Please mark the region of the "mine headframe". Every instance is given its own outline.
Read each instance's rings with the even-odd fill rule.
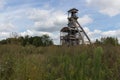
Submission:
[[[68,26],[67,27],[63,27],[60,32],[60,44],[63,45],[74,45],[87,44],[91,44],[91,43],[90,39],[86,33],[77,20],[78,20],[78,15],[77,17],[78,10],[74,8],[72,10],[71,8],[68,12]]]

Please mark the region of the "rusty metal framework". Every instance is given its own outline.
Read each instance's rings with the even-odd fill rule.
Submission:
[[[78,15],[77,17],[78,10],[74,8],[72,10],[71,8],[68,12],[68,27],[63,27],[60,31],[60,44],[63,45],[74,45],[87,44],[91,44],[91,43],[90,39],[86,33],[77,20],[78,20]]]

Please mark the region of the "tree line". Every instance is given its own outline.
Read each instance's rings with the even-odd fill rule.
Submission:
[[[53,41],[49,36],[49,35],[35,36],[34,37],[26,35],[25,37],[21,36],[20,37],[8,38],[0,41],[1,46],[3,44],[15,44],[24,46],[29,45],[33,45],[37,47],[42,46],[48,46],[53,45]]]
[[[47,46],[54,45],[53,41],[49,36],[49,35],[35,36],[34,37],[26,35],[25,37],[22,36],[18,37],[14,36],[13,38],[8,38],[0,41],[0,43],[1,45],[6,44],[15,44],[24,46],[29,45],[33,45],[37,47],[42,46]],[[91,44],[100,45],[111,45],[115,46],[119,45],[119,42],[117,38],[111,37],[104,37],[99,40],[97,38],[96,41],[93,43]]]
[[[111,45],[115,46],[119,45],[119,42],[117,38],[111,37],[104,37],[100,39],[101,40],[96,39],[95,44],[100,45]]]

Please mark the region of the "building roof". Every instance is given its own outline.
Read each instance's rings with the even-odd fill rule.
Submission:
[[[67,27],[63,27],[61,30],[61,32],[68,32],[69,30],[69,28]]]
[[[67,12],[72,13],[70,12],[77,13],[78,11],[78,9],[74,8],[71,9]]]

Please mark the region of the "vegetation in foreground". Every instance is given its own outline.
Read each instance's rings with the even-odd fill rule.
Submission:
[[[0,80],[119,80],[120,76],[120,46],[119,46],[117,38],[108,37],[106,38],[101,38],[101,40],[96,40],[96,42],[90,46],[90,45],[73,46],[69,47],[63,46],[53,46],[53,42],[51,38],[47,35],[45,35],[38,37],[39,36],[31,37],[27,36],[23,37],[19,37],[9,38],[5,40],[0,41]]]
[[[108,45],[99,47],[95,46],[94,47],[88,46],[76,46],[72,47],[58,46],[40,47],[30,46],[24,46],[26,47],[11,44],[7,45],[0,45],[0,80],[119,80],[120,78],[120,46],[116,46]]]

